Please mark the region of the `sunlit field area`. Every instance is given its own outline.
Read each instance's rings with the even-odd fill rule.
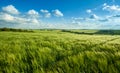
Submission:
[[[102,33],[98,34],[100,33],[94,33],[99,31],[95,30],[89,30],[89,32],[87,32],[87,30],[40,30],[20,31],[12,32],[16,30],[10,31],[12,30],[7,31],[3,30],[5,31],[0,31],[0,73],[119,73],[120,71],[120,35],[116,34],[115,35],[116,31],[111,31],[115,34],[110,34],[112,33],[108,31],[103,31]],[[76,31],[78,32],[80,33],[76,33]],[[103,32],[104,32],[104,34],[102,34]],[[90,33],[92,34],[87,34]]]

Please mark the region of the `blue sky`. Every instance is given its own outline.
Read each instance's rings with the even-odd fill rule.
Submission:
[[[21,28],[36,29],[47,28],[66,29],[119,29],[120,27],[120,0],[0,0],[0,27]]]

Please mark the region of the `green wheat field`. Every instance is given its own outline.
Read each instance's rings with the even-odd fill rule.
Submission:
[[[119,36],[120,31],[116,30],[111,31],[107,31],[87,30],[37,30],[23,31],[21,30],[14,32],[16,30],[9,30],[7,31],[0,31],[0,73],[119,73],[120,71],[120,34]]]

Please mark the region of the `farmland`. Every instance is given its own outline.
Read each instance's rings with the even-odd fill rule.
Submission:
[[[61,30],[33,30],[33,32],[22,32],[16,31],[18,32],[8,31],[0,31],[0,73],[119,73],[120,71],[120,36],[118,32],[112,32],[113,34],[107,32],[107,34],[102,34],[103,32],[99,34],[100,33],[96,33],[95,34],[96,30],[86,30],[73,30],[69,31]],[[81,31],[82,33],[79,32]],[[78,32],[80,33],[75,33]]]

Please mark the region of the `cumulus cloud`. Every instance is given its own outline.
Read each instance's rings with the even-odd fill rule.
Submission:
[[[99,26],[99,24],[97,20],[95,18],[94,20],[89,18],[84,18],[78,17],[80,18],[76,18],[72,19],[71,25],[72,24],[74,26],[78,26],[75,28],[89,29],[87,28],[92,29],[100,27]],[[93,22],[94,22],[94,23],[93,24]]]
[[[51,13],[47,10],[40,9],[42,10],[39,10],[43,13],[46,18],[50,18],[51,17]]]
[[[0,11],[0,27],[4,27],[19,28],[38,28],[36,29],[42,28],[46,28],[47,26],[47,28],[51,27],[49,28],[56,27],[57,27],[57,25],[55,26],[54,27],[53,23],[49,23],[48,21],[46,22],[44,21],[47,21],[43,19],[43,22],[42,19],[41,14],[35,10],[33,9],[27,11],[29,12],[19,12],[18,9],[14,8],[16,7],[12,5],[9,5],[1,8],[3,9]],[[45,10],[41,9],[40,11],[44,16],[46,18],[50,18],[51,16],[51,14],[48,10],[44,9]],[[57,9],[55,11],[54,9],[52,13],[57,17],[62,17],[63,15],[63,13]],[[49,24],[51,25],[48,25]]]
[[[30,15],[38,15],[38,12],[32,9],[33,10],[29,10],[28,13]]]
[[[12,5],[7,5],[9,6],[2,7],[2,10],[8,13],[13,14],[19,14],[20,12]]]
[[[43,13],[48,13],[50,11],[42,9],[40,11]]]
[[[15,28],[13,27],[18,28],[33,28],[33,25],[35,29],[35,25],[37,29],[37,26],[41,24],[41,22],[39,18],[38,20],[39,14],[37,11],[33,10],[33,9],[28,11],[27,14],[21,13],[22,14],[18,14],[20,13],[13,5],[9,5],[5,7],[2,7],[2,11],[0,11],[0,27],[8,27]]]
[[[60,17],[64,16],[62,12],[60,10],[56,9],[57,10],[52,10],[52,11],[54,15],[54,16],[59,17]]]
[[[30,17],[30,19],[23,17],[17,16],[13,16],[9,14],[5,13],[0,13],[0,21],[4,22],[6,22],[4,23],[9,22],[8,24],[12,23],[15,24],[39,24],[39,20],[33,18],[32,20]]]
[[[116,14],[118,15],[114,15],[111,17],[120,17],[120,15]]]
[[[40,17],[39,13],[33,9],[31,11],[30,9],[27,13],[29,18],[36,18]]]
[[[46,18],[50,18],[51,17],[51,13],[46,13],[45,16]]]
[[[14,19],[14,17],[9,14],[5,13],[0,13],[0,20],[9,21],[13,21]]]
[[[103,6],[107,6],[107,3],[104,3],[102,6],[105,7]]]
[[[92,11],[93,10],[89,9],[85,11],[88,13],[92,13]]]
[[[98,16],[95,14],[93,14],[94,9],[93,8],[91,12],[91,9],[86,10],[86,11],[89,15],[90,13],[91,15],[84,18],[80,17],[76,18],[72,18],[71,23],[74,27],[74,25],[80,28],[87,29],[85,28],[89,29],[87,28],[92,29],[119,29],[120,27],[120,23],[119,25],[120,21],[120,6],[118,5],[109,5],[106,3],[102,4],[101,6],[99,6],[98,10],[101,10],[102,9],[101,13],[103,11],[109,11],[110,13],[105,14],[107,15]]]
[[[95,14],[93,14],[88,18],[93,19],[98,19],[99,17]]]
[[[104,22],[108,22],[110,20],[106,18],[107,19],[100,19],[97,21]]]
[[[82,18],[82,17],[75,18],[75,17],[70,20],[68,18],[68,22],[65,18],[65,21],[63,21],[61,20],[58,24],[57,20],[54,19],[54,22],[49,23],[49,21],[45,22],[44,18],[42,22],[42,18],[41,15],[45,17],[45,18],[49,18],[53,15],[57,17],[60,17],[64,16],[62,12],[60,10],[56,9],[57,10],[52,10],[51,12],[45,9],[41,9],[40,12],[40,13],[33,9],[29,10],[27,11],[29,12],[21,13],[12,5],[9,5],[5,7],[2,7],[2,10],[0,12],[0,27],[3,26],[7,26],[23,28],[39,28],[37,29],[42,28],[76,28],[74,29],[79,28],[77,29],[82,28],[96,29],[99,28],[97,29],[104,28],[108,28],[115,27],[120,28],[120,14],[113,13],[113,14],[106,16],[102,15],[104,16],[97,16],[97,14],[94,14],[93,9],[89,9],[85,11],[89,14],[90,14],[90,16]],[[100,10],[102,7],[103,11],[117,12],[120,12],[120,6],[116,5],[109,5],[106,3],[105,3],[101,6]],[[59,21],[60,18],[58,18]]]
[[[106,16],[100,17],[97,19],[92,19],[88,17],[84,18],[79,17],[77,18],[72,18],[71,23],[71,24],[76,26],[80,28],[87,29],[85,28],[94,29],[116,29],[120,28],[120,23],[119,25],[120,21],[120,16],[119,18],[120,15],[115,15],[113,16]],[[94,15],[93,14],[93,16],[94,16]],[[93,17],[92,16],[92,18],[93,18]]]
[[[105,3],[104,2],[103,7],[102,9],[107,11],[114,12],[120,12],[120,6],[118,5],[109,5]]]

